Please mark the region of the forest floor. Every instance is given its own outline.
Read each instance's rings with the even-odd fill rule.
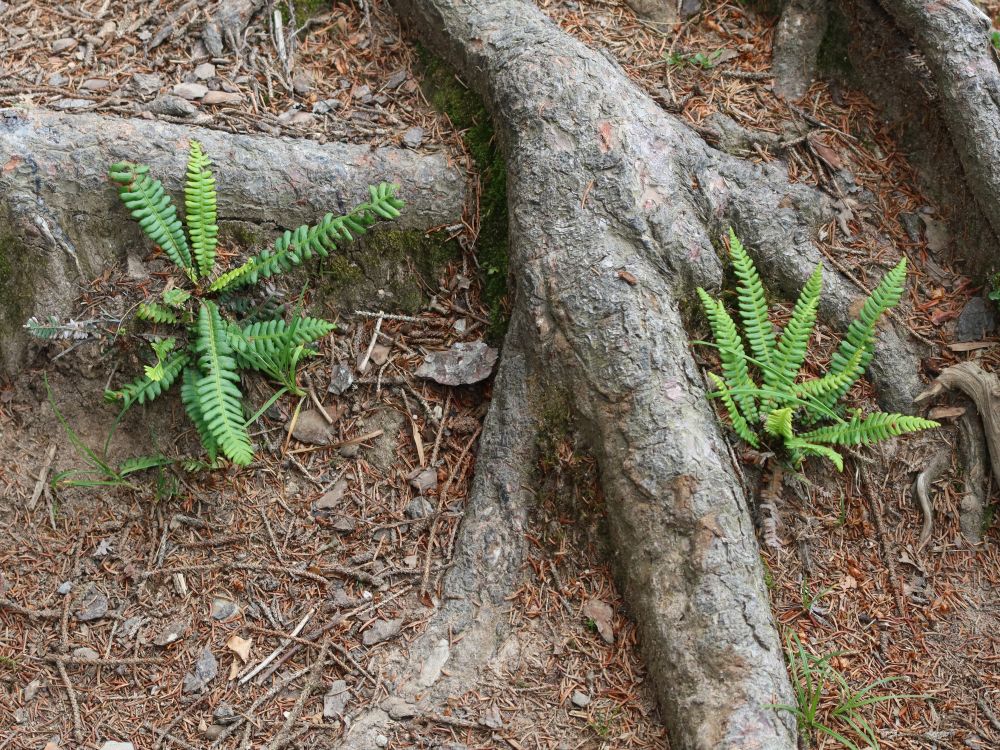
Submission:
[[[321,629],[330,639],[332,656],[317,689],[288,727],[298,746],[323,747],[345,730],[355,710],[382,702],[393,680],[392,659],[422,627],[439,595],[474,466],[476,440],[490,385],[445,387],[413,374],[426,353],[484,337],[490,318],[475,271],[475,204],[462,239],[470,251],[440,273],[432,307],[412,320],[382,320],[333,307],[322,312],[342,325],[305,369],[317,400],[337,417],[325,446],[300,442],[287,433],[296,401],[285,396],[263,419],[256,435],[260,458],[251,470],[156,474],[138,488],[45,490],[45,477],[83,464],[46,398],[46,377],[56,406],[85,442],[97,447],[113,427],[114,411],[100,402],[115,360],[118,383],[139,367],[132,351],[108,357],[91,343],[49,362],[0,387],[0,730],[0,748],[101,747],[106,740],[131,741],[136,748],[269,746],[303,693]],[[957,441],[956,415],[966,404],[955,398],[940,431],[855,453],[841,475],[809,462],[801,482],[787,481],[776,504],[780,527],[761,541],[776,620],[814,655],[829,654],[854,691],[888,677],[874,692],[923,695],[881,703],[864,711],[884,748],[1000,747],[999,531],[990,522],[979,545],[964,542],[957,524],[964,472],[956,460],[935,486],[932,538],[920,548],[922,514],[910,495],[915,472]],[[194,3],[109,0],[60,3],[0,1],[0,104],[171,118],[225,130],[445,150],[471,169],[461,136],[423,97],[419,60],[384,2],[320,3],[278,52],[273,19],[263,14],[250,24],[242,52],[211,59],[199,38],[205,12]],[[911,262],[910,285],[898,316],[927,346],[925,377],[966,358],[1000,370],[1000,339],[957,331],[962,311],[980,292],[956,265],[941,211],[924,196],[892,133],[863,95],[820,82],[795,107],[771,95],[768,74],[773,21],[729,3],[708,4],[697,18],[664,32],[641,22],[618,0],[541,0],[540,6],[568,32],[613,54],[637,84],[712,140],[721,113],[745,128],[795,141],[784,149],[748,145],[747,158],[784,161],[793,179],[815,185],[839,201],[840,214],[819,237],[828,262],[869,289],[904,253]],[[511,635],[479,683],[455,698],[449,713],[401,721],[388,747],[665,748],[665,733],[645,682],[634,630],[610,574],[595,465],[568,429],[547,435],[538,472],[539,509],[527,531],[531,552],[511,607]],[[167,399],[128,414],[110,444],[111,459],[151,452],[198,453],[178,400]],[[111,269],[80,298],[81,316],[142,293],[121,269]],[[374,342],[373,361],[343,395],[327,392],[335,362],[355,367]],[[221,93],[219,105],[164,99],[192,83]],[[819,329],[814,366],[830,353],[840,332]],[[838,731],[834,689],[827,687],[820,717]],[[271,386],[250,379],[250,401],[263,404]],[[757,496],[751,454],[743,454],[750,496]],[[244,685],[242,678],[277,650],[277,658]],[[863,383],[851,397],[869,406],[873,395]]]

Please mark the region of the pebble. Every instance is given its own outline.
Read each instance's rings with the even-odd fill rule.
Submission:
[[[571,698],[573,705],[579,708],[586,708],[591,702],[590,696],[580,691],[575,691]]]
[[[436,488],[438,482],[437,477],[437,471],[431,467],[422,470],[418,469],[413,472],[408,476],[409,484],[416,490],[422,493],[432,489]]]
[[[53,42],[52,47],[53,52],[58,53],[69,51],[73,49],[78,45],[78,41],[73,38],[62,38]]]
[[[97,659],[101,657],[98,652],[88,647],[80,647],[72,651],[73,657],[83,659]]]
[[[338,452],[341,457],[348,459],[356,457],[360,451],[360,445],[356,443],[352,443],[340,447]]]
[[[418,519],[426,517],[433,512],[433,506],[426,498],[418,495],[412,499],[406,507],[405,514],[409,519]]]
[[[242,94],[238,93],[219,91],[208,91],[202,99],[202,102],[207,105],[216,105],[239,104],[243,102],[244,98]]]
[[[181,83],[175,85],[172,90],[175,95],[188,100],[195,100],[200,99],[208,93],[208,89],[205,85],[196,83]]]
[[[961,312],[958,320],[955,334],[958,341],[962,342],[979,340],[993,333],[997,327],[997,317],[993,305],[982,297],[977,296],[970,299]]]
[[[72,581],[66,581],[61,583],[57,589],[57,593],[64,596],[68,594],[72,591],[73,585]]]
[[[388,746],[388,738],[384,735],[376,735],[375,742],[376,746],[382,748]]]
[[[86,99],[68,98],[63,98],[54,102],[51,106],[56,109],[65,111],[68,110],[80,109],[92,105],[92,101]]]
[[[54,87],[59,87],[64,85],[69,81],[66,77],[59,73],[53,73],[47,80],[47,84]]]
[[[91,587],[84,594],[82,598],[82,606],[74,613],[78,621],[85,622],[100,619],[107,614],[109,607],[107,596]]]
[[[292,83],[294,92],[300,95],[304,95],[309,93],[312,87],[312,80],[308,75],[302,74],[294,76]]]
[[[327,390],[335,395],[341,395],[353,385],[354,381],[354,377],[353,372],[349,366],[339,362],[334,368],[331,380]]]
[[[163,85],[163,81],[160,75],[154,74],[137,73],[132,76],[131,83],[136,92],[145,95],[150,95],[158,92]]]
[[[112,82],[106,79],[94,78],[85,80],[79,88],[90,91],[99,91],[108,88]]]
[[[398,721],[410,719],[417,715],[416,707],[402,698],[395,696],[391,696],[382,702],[381,707],[393,719]]]
[[[216,68],[214,64],[206,62],[199,65],[194,69],[194,75],[201,80],[206,80],[215,76],[216,74]]]
[[[347,705],[350,699],[351,695],[347,688],[347,683],[343,680],[336,680],[331,685],[323,700],[323,717],[327,719],[338,719],[343,717]]]
[[[183,681],[182,688],[182,692],[188,693],[197,691],[203,688],[218,675],[218,663],[214,655],[208,647],[204,648],[196,661],[194,671],[185,675]]]
[[[158,114],[181,117],[187,117],[192,115],[198,110],[195,106],[186,100],[174,95],[167,94],[156,98],[148,105],[149,111],[155,114]]]
[[[404,133],[402,141],[404,145],[410,148],[417,148],[422,144],[424,136],[424,132],[423,128],[415,126],[410,128]]]
[[[213,599],[211,607],[211,617],[218,621],[226,620],[233,616],[239,612],[239,606],[236,602],[223,598],[219,597]]]
[[[403,622],[401,618],[387,620],[376,620],[363,634],[362,639],[364,646],[371,646],[389,639],[400,632]]]
[[[386,82],[385,87],[390,89],[394,89],[400,86],[404,82],[405,82],[408,76],[408,71],[405,69],[399,69],[390,74],[390,75]]]
[[[312,112],[316,114],[326,114],[333,110],[337,110],[343,106],[341,101],[335,97],[315,102],[312,106]]]

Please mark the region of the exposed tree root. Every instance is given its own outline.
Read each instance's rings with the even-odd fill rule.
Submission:
[[[960,502],[960,527],[964,537],[973,543],[979,543],[982,539],[985,512],[988,495],[988,460],[985,434],[981,421],[968,411],[959,419],[960,437],[959,449],[962,457],[965,486],[963,496]]]
[[[982,429],[977,431],[973,425],[962,425],[963,450],[969,471],[966,478],[967,488],[962,503],[962,531],[972,541],[979,541],[985,501],[983,457],[987,451],[995,482],[1000,483],[1000,380],[995,373],[987,373],[974,362],[965,362],[945,369],[925,392],[920,394],[914,402],[925,404],[946,390],[958,389],[967,395],[975,405],[981,421]],[[988,450],[984,452],[983,443]]]
[[[776,29],[772,67],[775,78],[774,89],[777,95],[790,99],[798,99],[806,93],[815,75],[817,62],[817,55],[827,27],[829,0],[791,0],[785,6]]]
[[[918,475],[914,481],[912,490],[924,516],[924,520],[919,540],[918,549],[922,549],[929,542],[933,529],[933,502],[930,494],[932,484],[950,467],[951,459],[949,452],[945,451],[935,455],[926,466]]]
[[[7,258],[12,278],[0,278],[0,374],[11,374],[19,366],[26,344],[19,328],[32,313],[66,315],[76,295],[76,283],[96,277],[110,263],[124,261],[127,250],[146,252],[140,229],[129,220],[106,176],[108,166],[119,159],[146,162],[172,195],[180,195],[185,171],[187,140],[197,138],[212,157],[219,190],[219,218],[223,227],[231,220],[291,228],[320,219],[327,211],[343,212],[366,197],[365,185],[386,181],[397,182],[408,205],[398,227],[426,229],[460,220],[465,198],[465,177],[441,155],[420,156],[413,151],[240,135],[140,119],[124,119],[91,114],[74,115],[0,109],[0,261],[16,247],[16,260]]]

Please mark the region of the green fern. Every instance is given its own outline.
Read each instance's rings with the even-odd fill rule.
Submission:
[[[176,337],[153,341],[154,363],[145,365],[145,376],[119,389],[105,392],[108,399],[122,404],[123,410],[153,400],[181,378],[180,397],[213,465],[220,455],[239,465],[249,465],[253,457],[240,387],[240,370],[251,369],[262,372],[282,385],[266,405],[288,392],[301,395],[296,373],[301,360],[313,352],[306,346],[333,331],[333,323],[295,313],[289,324],[279,317],[287,313],[270,299],[256,308],[241,294],[244,287],[318,257],[326,257],[340,246],[369,230],[378,220],[397,218],[404,203],[394,195],[398,187],[387,183],[369,187],[369,199],[345,216],[326,215],[318,224],[283,233],[274,246],[214,279],[218,233],[216,188],[209,158],[198,141],[190,141],[184,190],[185,222],[188,235],[161,183],[149,176],[147,167],[123,161],[110,166],[109,179],[116,185],[124,203],[146,233],[184,273],[184,278],[170,280],[156,301],[148,298],[137,306],[134,318],[160,325],[176,324],[182,332]],[[50,325],[32,319],[25,326],[36,335],[52,338],[77,336],[76,330],[52,320]],[[223,317],[219,304],[236,314],[246,313],[242,327]]]
[[[190,277],[194,276],[190,251],[176,209],[159,180],[151,179],[148,174],[148,167],[127,162],[118,162],[110,167],[109,178],[119,185],[119,196],[148,237],[161,248],[174,263]]]
[[[253,449],[246,429],[242,406],[242,396],[238,385],[240,380],[235,359],[226,334],[226,326],[215,303],[206,300],[202,302],[197,323],[197,338],[194,347],[199,356],[198,365],[203,375],[195,385],[205,425],[224,454],[233,462],[240,465],[249,465],[253,457]]]
[[[271,249],[267,249],[240,266],[222,275],[211,284],[210,291],[225,292],[255,283],[262,277],[266,278],[276,274],[285,272],[316,255],[325,258],[341,244],[351,241],[365,232],[381,218],[388,219],[398,218],[403,202],[394,196],[397,186],[383,183],[369,188],[371,200],[358,206],[348,215],[336,217],[328,213],[320,223],[312,227],[304,225],[292,232],[287,230]]]
[[[816,268],[806,284],[783,331],[779,336],[769,318],[763,287],[751,258],[734,233],[730,232],[730,253],[738,283],[737,305],[743,326],[743,338],[721,301],[712,299],[703,289],[698,290],[718,351],[723,374],[707,373],[715,388],[708,396],[720,399],[737,435],[756,448],[769,438],[779,440],[796,466],[808,455],[826,458],[842,471],[844,458],[830,446],[867,444],[910,432],[939,426],[935,422],[908,415],[876,413],[864,418],[858,413],[849,421],[844,421],[834,409],[840,399],[861,376],[871,359],[878,319],[900,300],[905,279],[905,259],[889,272],[864,305],[833,358],[830,371],[822,377],[799,381],[814,327],[822,286],[822,267]],[[796,424],[813,424],[831,418],[835,423],[798,434]]]
[[[199,277],[209,276],[214,268],[218,229],[216,222],[217,217],[215,180],[210,170],[210,161],[197,141],[191,141],[187,166],[187,178],[185,186],[185,201],[186,221],[196,262]]]

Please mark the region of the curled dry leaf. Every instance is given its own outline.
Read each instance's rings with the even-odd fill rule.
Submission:
[[[238,655],[244,664],[248,662],[250,650],[252,646],[252,640],[245,639],[235,634],[229,638],[225,646]]]

